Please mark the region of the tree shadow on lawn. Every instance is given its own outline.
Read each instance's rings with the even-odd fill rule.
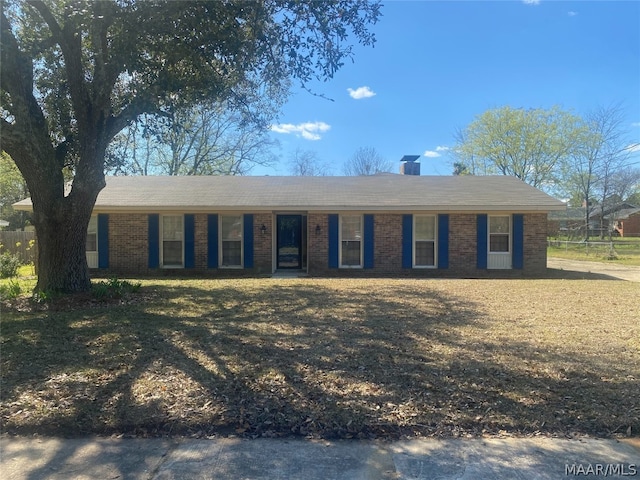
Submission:
[[[553,279],[580,280],[600,280],[623,281],[623,279],[612,275],[601,273],[597,273],[586,271],[573,270],[562,268],[552,268],[548,267],[546,273],[540,278]]]
[[[285,281],[249,288],[242,282],[219,283],[195,282],[182,287],[152,286],[157,300],[139,304],[65,312],[5,313],[3,320],[1,416],[5,433],[54,435],[117,434],[144,436],[189,435],[238,435],[250,437],[299,436],[330,438],[398,438],[402,436],[454,436],[506,434],[593,435],[604,436],[640,430],[637,373],[604,366],[590,353],[558,348],[547,352],[525,341],[492,338],[491,319],[478,304],[416,282],[369,283],[327,280],[323,282]]]

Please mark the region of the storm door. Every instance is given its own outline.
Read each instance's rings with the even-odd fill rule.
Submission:
[[[277,269],[302,269],[302,232],[303,226],[302,215],[277,215]]]

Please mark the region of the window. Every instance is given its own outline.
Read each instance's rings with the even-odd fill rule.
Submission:
[[[97,216],[93,215],[89,222],[87,231],[86,250],[88,252],[97,252]]]
[[[184,232],[182,215],[168,215],[162,217],[161,241],[162,245],[162,267],[183,267],[183,238]]]
[[[510,217],[507,215],[503,216],[489,216],[489,252],[494,253],[506,253],[510,252]]]
[[[345,215],[340,217],[340,267],[362,267],[362,215]]]
[[[435,267],[436,263],[436,219],[435,215],[414,215],[414,267]]]
[[[242,239],[243,235],[242,224],[242,215],[221,215],[221,267],[242,267]]]
[[[97,233],[98,227],[97,220],[97,216],[93,215],[89,222],[87,231],[86,248],[86,255],[87,263],[89,268],[98,268],[98,250]]]

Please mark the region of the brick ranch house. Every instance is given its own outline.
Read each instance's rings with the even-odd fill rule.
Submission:
[[[640,237],[640,208],[630,208],[628,209],[624,209],[614,214],[610,215],[610,220],[617,234],[622,237]]]
[[[435,277],[538,276],[546,271],[547,213],[552,210],[565,209],[564,204],[515,178],[504,176],[431,176],[383,174],[357,177],[194,176],[184,177],[107,177],[106,186],[99,194],[88,230],[87,262],[96,273],[146,275],[180,274],[187,275],[265,275],[281,270],[297,270],[310,275],[327,276],[381,275]],[[30,200],[17,203],[16,208],[30,209]]]

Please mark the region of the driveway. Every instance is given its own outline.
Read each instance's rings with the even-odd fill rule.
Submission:
[[[552,270],[550,273],[556,273],[560,276],[567,272],[573,276],[583,274],[589,274],[583,278],[607,278],[623,280],[635,282],[640,282],[640,267],[632,266],[619,265],[612,263],[581,261],[555,258],[549,257],[547,263],[548,268]]]

